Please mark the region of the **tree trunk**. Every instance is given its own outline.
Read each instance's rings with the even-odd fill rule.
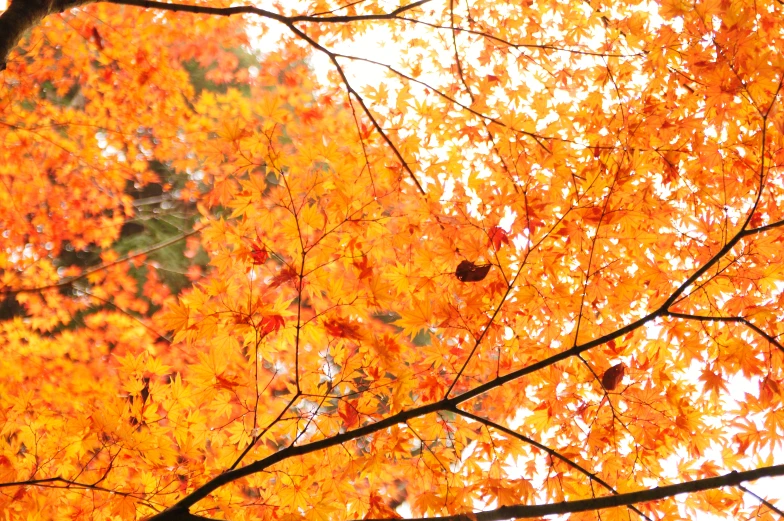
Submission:
[[[92,2],[94,0],[13,0],[8,8],[0,17],[0,72],[6,68],[9,53],[16,45],[26,31],[34,26],[42,19],[50,14],[64,11],[77,6]]]

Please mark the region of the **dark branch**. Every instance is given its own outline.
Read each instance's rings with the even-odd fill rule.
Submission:
[[[348,23],[366,21],[377,21],[393,19],[405,12],[429,2],[431,0],[420,0],[398,8],[388,13],[360,15],[335,15],[331,16],[315,15],[308,15],[286,16],[270,11],[252,6],[239,6],[223,8],[162,2],[149,0],[105,0],[106,2],[121,5],[135,6],[144,8],[218,16],[233,16],[241,14],[252,14],[275,20],[286,25],[299,22],[326,23]]]
[[[175,12],[183,12],[216,16],[232,16],[246,14],[252,14],[279,22],[289,26],[294,23],[329,23],[338,24],[367,21],[381,21],[394,19],[406,12],[423,5],[431,0],[419,0],[386,13],[358,15],[307,15],[285,16],[275,12],[251,6],[239,6],[223,8],[162,2],[150,0],[104,0],[108,3]],[[0,72],[6,68],[6,61],[9,53],[18,43],[24,33],[48,15],[63,12],[71,8],[96,2],[96,0],[14,0],[9,7],[0,17]]]
[[[749,229],[744,231],[743,234],[745,236],[761,233],[774,229],[784,226],[784,220],[780,220],[761,227]]]
[[[770,502],[765,499],[742,485],[738,485],[738,488],[744,492],[752,496],[773,511],[783,518],[784,518],[784,511],[778,508]]]
[[[405,17],[401,17],[402,20],[439,30],[458,32],[474,35],[491,40],[509,48],[520,49],[531,49],[558,52],[589,56],[611,58],[611,57],[624,58],[629,58],[645,56],[646,52],[640,52],[627,54],[619,53],[605,53],[581,49],[574,49],[547,44],[527,43],[514,43],[486,32],[466,28],[458,26],[444,26],[420,20]]]
[[[339,55],[327,49],[292,24],[288,24],[290,30],[313,47],[328,56],[335,67],[343,82],[347,90],[349,97],[353,96],[361,106],[365,114],[367,115],[374,127],[391,149],[400,162],[402,166],[407,172],[420,193],[426,198],[427,194],[408,163],[403,156],[401,152],[381,126],[360,95],[351,85],[337,59]]]
[[[52,478],[33,479],[22,481],[0,483],[0,488],[21,486],[25,487],[34,486],[62,489],[77,489],[90,490],[128,497],[140,498],[140,496],[134,493],[126,492],[110,489],[93,484],[83,483],[61,477],[50,477]]]
[[[564,514],[597,510],[659,500],[681,494],[708,490],[728,486],[737,486],[746,481],[767,477],[784,475],[784,464],[740,472],[735,471],[721,476],[686,482],[623,494],[551,504],[531,505],[515,505],[502,507],[494,510],[433,518],[412,518],[404,521],[497,521],[518,518],[534,518],[552,515]],[[372,519],[368,521],[384,521]]]
[[[184,12],[196,14],[202,14],[214,16],[234,16],[244,14],[252,14],[271,19],[284,23],[287,23],[287,17],[274,12],[252,6],[239,6],[223,8],[194,5],[142,0],[104,0],[108,3],[119,5],[135,6],[147,9],[152,9],[176,12]]]
[[[709,316],[704,316],[673,312],[668,312],[667,315],[677,318],[688,320],[703,321],[728,322],[740,323],[743,324],[757,333],[779,349],[784,354],[784,346],[776,338],[762,330],[761,328],[752,323],[748,319],[741,317],[731,317]]]
[[[299,446],[292,446],[249,464],[244,467],[222,473],[207,482],[182,499],[171,508],[185,510],[189,508],[215,490],[238,479],[264,470],[275,464],[290,458],[307,454],[339,445],[384,429],[390,428],[411,419],[444,410],[450,410],[456,405],[457,401],[452,399],[426,405],[402,412],[379,421],[348,432]],[[156,516],[149,521],[160,521],[172,519],[166,516],[167,511]]]
[[[620,495],[614,488],[601,478],[558,452],[528,437],[508,428],[491,421],[462,410],[456,408],[453,412],[500,431],[508,435],[531,445],[545,452],[552,457],[558,459],[589,478],[598,483],[615,495]],[[651,521],[650,518],[634,506],[629,506],[629,508],[646,520]]]

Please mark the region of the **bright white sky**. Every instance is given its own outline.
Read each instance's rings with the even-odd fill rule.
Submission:
[[[389,45],[389,39],[385,39],[382,30],[368,33],[363,37],[354,42],[350,42],[330,49],[332,51],[368,58],[388,64],[395,64],[395,55],[399,55],[399,50]],[[345,66],[345,70],[352,85],[359,90],[364,86],[377,85],[386,78],[386,72],[379,67],[356,62],[350,63],[343,59],[340,64]],[[273,21],[262,22],[266,30],[259,36],[254,47],[263,53],[276,48],[279,44],[282,36],[291,34],[287,27]],[[328,74],[334,71],[334,67],[327,56],[315,50],[310,63],[320,84],[328,84]],[[265,0],[256,2],[255,6],[274,10],[274,2]],[[296,4],[296,1],[291,1],[288,5]]]

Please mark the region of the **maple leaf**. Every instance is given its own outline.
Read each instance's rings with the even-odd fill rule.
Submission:
[[[419,384],[419,388],[423,393],[423,398],[428,401],[435,400],[441,397],[445,388],[444,384],[440,379],[435,376],[429,376]]]
[[[499,250],[502,244],[510,245],[509,239],[506,232],[501,228],[497,226],[492,226],[488,232],[489,241],[489,245],[492,246],[495,251]]]
[[[267,335],[271,333],[279,330],[285,323],[284,318],[280,315],[270,315],[263,317],[260,325],[261,329],[263,335]]]
[[[373,492],[371,492],[368,511],[364,518],[365,519],[402,519],[401,515],[387,505],[384,497]]]
[[[403,329],[403,334],[413,337],[417,335],[420,330],[429,328],[433,318],[430,304],[426,301],[412,298],[410,305],[400,311],[401,318],[394,323]]]
[[[269,287],[273,289],[282,285],[288,282],[294,281],[296,285],[299,275],[295,269],[289,266],[285,266],[278,274],[274,276],[270,282]]]
[[[344,400],[340,402],[339,410],[339,414],[347,430],[357,426],[359,422],[359,414],[357,408],[358,403],[357,400]]]
[[[264,264],[268,258],[268,253],[265,247],[258,241],[251,242],[250,254],[254,265]]]
[[[229,376],[224,376],[225,373],[222,373],[215,376],[217,382],[216,385],[218,388],[230,390],[234,390],[239,384],[238,380],[235,379]]]
[[[701,374],[699,378],[700,381],[704,382],[704,390],[718,396],[721,391],[727,392],[728,390],[725,382],[721,375],[714,372],[706,368]]]
[[[362,335],[358,325],[342,318],[333,318],[324,321],[323,324],[328,334],[337,337],[351,339],[361,339]]]
[[[182,331],[188,327],[190,314],[189,307],[183,303],[171,305],[163,318],[168,328],[176,332]]]
[[[358,276],[359,280],[372,277],[373,272],[373,268],[369,265],[367,257],[363,255],[359,261],[354,260],[353,264],[360,272]]]
[[[130,519],[136,516],[136,509],[137,499],[130,495],[123,495],[113,506],[112,510],[113,514],[117,515],[124,519]]]

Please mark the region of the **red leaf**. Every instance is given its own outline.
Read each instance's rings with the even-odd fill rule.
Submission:
[[[278,314],[263,317],[260,325],[263,336],[264,335],[277,331],[284,325],[284,320],[282,316]]]
[[[250,254],[253,260],[254,265],[262,264],[266,261],[268,257],[268,253],[265,247],[256,241],[251,242]]]
[[[250,322],[250,316],[239,313],[234,313],[233,316],[234,322],[237,324],[249,324]]]
[[[491,264],[481,265],[476,265],[470,261],[464,260],[458,266],[455,273],[456,277],[462,282],[477,282],[483,280],[486,276],[490,269]]]
[[[215,386],[218,388],[226,389],[231,391],[232,390],[239,385],[239,381],[233,378],[226,376],[222,376],[226,373],[221,373],[220,375],[216,375],[217,382]]]
[[[489,245],[493,246],[494,250],[498,251],[502,243],[508,245],[510,244],[509,239],[506,232],[501,228],[497,226],[492,226],[488,232],[489,240]]]
[[[358,400],[352,400],[350,401],[341,401],[339,405],[338,413],[348,430],[359,423],[359,414],[356,407]]]
[[[272,278],[269,285],[270,288],[275,288],[280,286],[285,283],[290,281],[294,281],[295,288],[298,286],[296,280],[298,277],[298,273],[292,268],[287,266],[281,270],[279,274]]]
[[[361,280],[366,278],[370,278],[372,275],[373,267],[369,265],[367,257],[363,255],[360,261],[352,261],[355,267],[361,271],[358,277]]]
[[[602,385],[607,391],[611,391],[615,390],[620,383],[623,378],[624,374],[625,368],[623,364],[617,364],[608,369],[604,374],[602,378]]]
[[[379,495],[372,491],[369,500],[369,508],[367,513],[363,519],[402,519],[402,516],[395,511],[392,507],[385,502],[390,500],[385,497],[386,496]],[[391,500],[393,504],[396,501],[402,502],[393,497]]]
[[[361,339],[362,337],[360,332],[358,326],[347,321],[344,321],[340,319],[329,319],[324,322],[324,325],[328,333],[332,336],[350,339]]]
[[[317,106],[312,107],[301,111],[300,115],[304,124],[309,125],[314,121],[323,118],[323,112],[321,108]]]

